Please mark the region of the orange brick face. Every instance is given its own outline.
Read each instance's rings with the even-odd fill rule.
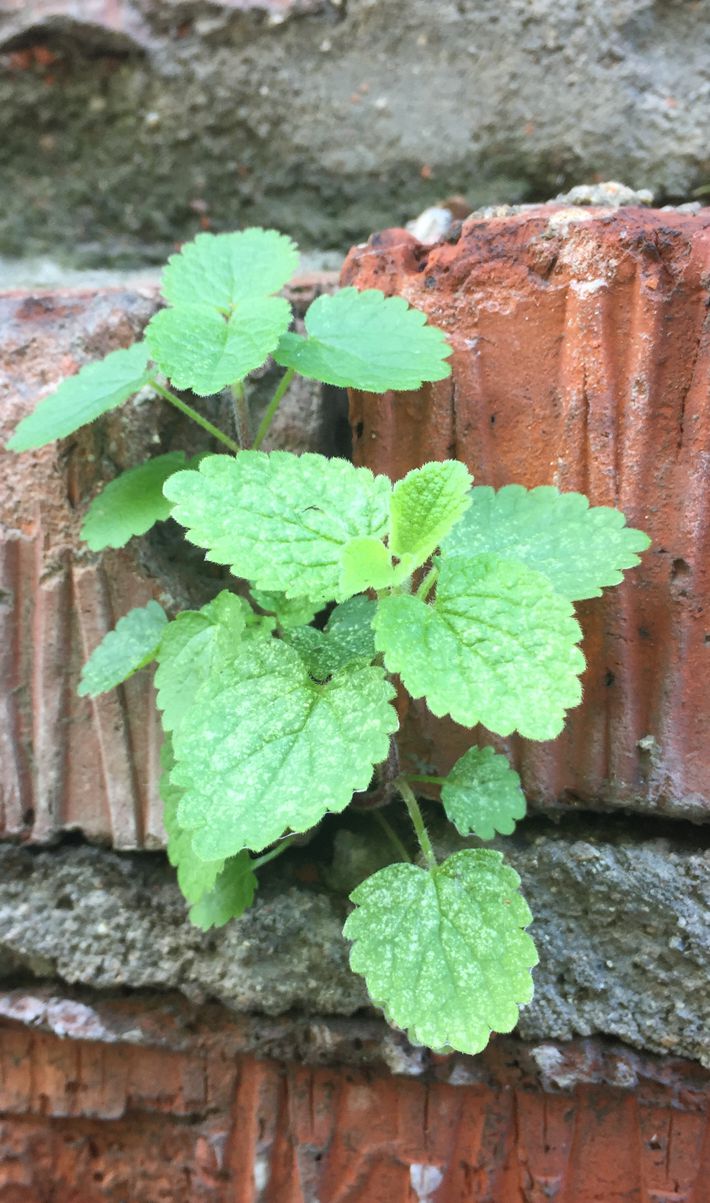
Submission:
[[[461,458],[481,485],[549,484],[586,493],[594,504],[616,506],[652,536],[653,546],[623,586],[578,607],[585,634],[584,704],[571,714],[565,734],[552,744],[510,744],[528,794],[541,805],[622,806],[661,814],[707,820],[710,810],[710,702],[705,683],[710,652],[710,521],[710,330],[706,322],[710,276],[710,209],[694,214],[636,209],[583,211],[549,206],[504,217],[467,220],[458,239],[427,248],[403,230],[388,231],[349,253],[343,282],[402,294],[448,332],[454,347],[452,378],[412,394],[352,395],[351,414],[358,462],[397,478],[429,459]],[[430,719],[421,703],[411,706],[407,735],[411,756],[441,772],[472,742],[469,733]]]
[[[592,1042],[529,1049],[512,1039],[498,1040],[482,1058],[434,1058],[424,1079],[384,1075],[378,1068],[300,1066],[257,1060],[238,1049],[246,1034],[237,1021],[215,1015],[175,1029],[166,1010],[162,1035],[155,1003],[142,1020],[139,1003],[117,1003],[122,1023],[134,1012],[130,1039],[155,1040],[146,1045],[65,1039],[12,1024],[0,1026],[0,1203],[291,1203],[546,1203],[627,1203],[638,1200],[706,1203],[710,1168],[710,1075],[688,1062],[653,1060]],[[558,1085],[533,1070],[535,1057],[555,1067]]]

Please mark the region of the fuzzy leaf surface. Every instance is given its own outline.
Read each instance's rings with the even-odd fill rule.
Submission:
[[[17,452],[38,448],[70,434],[122,403],[145,386],[151,376],[148,367],[148,346],[140,341],[129,348],[113,351],[101,361],[84,365],[77,374],[62,381],[56,391],[39,402],[34,411],[20,422],[7,444],[8,449]]]
[[[199,689],[210,676],[217,673],[225,662],[237,655],[249,621],[251,609],[245,600],[227,591],[223,592],[199,611],[184,611],[164,629],[157,655],[158,665],[155,676],[158,708],[163,712],[163,730],[172,731],[179,725],[185,713],[193,703]]]
[[[228,317],[208,306],[188,305],[160,310],[150,321],[145,334],[153,359],[178,389],[190,389],[199,396],[208,396],[245,377],[248,373],[261,366],[274,348],[291,321],[291,308],[283,297],[256,297],[237,307]]]
[[[376,651],[374,638],[373,622],[378,603],[362,595],[357,595],[334,607],[330,615],[325,629],[328,634],[337,640],[339,645],[348,647],[354,658],[363,658],[369,661],[374,658]]]
[[[240,303],[267,296],[280,290],[297,269],[299,261],[298,249],[289,237],[276,231],[254,227],[241,231],[223,234],[201,233],[169,259],[163,272],[161,290],[164,297],[175,306],[203,305],[226,311]]]
[[[168,477],[186,466],[185,452],[179,451],[159,456],[124,472],[106,485],[90,504],[81,531],[81,536],[92,550],[97,551],[107,547],[121,548],[134,536],[145,534],[157,522],[169,518],[172,507],[163,494],[163,486]]]
[[[204,861],[195,854],[192,844],[192,835],[180,826],[177,816],[178,808],[183,792],[170,781],[170,774],[175,766],[171,739],[167,737],[161,748],[161,764],[160,795],[163,802],[163,820],[167,838],[167,852],[170,863],[176,868],[178,884],[187,903],[196,903],[215,886],[224,866],[224,860]]]
[[[207,560],[229,565],[236,576],[245,578],[261,590],[284,592],[288,598],[304,597],[320,605],[339,596],[341,551],[350,540],[361,535],[383,536],[387,525],[391,487],[388,479],[339,459],[308,453],[297,457],[286,452],[241,451],[236,457],[223,455],[204,458],[198,472],[180,472],[171,477],[165,485],[166,496],[176,504],[172,516],[187,529],[187,539],[208,550]]]
[[[274,616],[277,625],[285,630],[306,625],[312,621],[321,608],[318,604],[314,604],[307,599],[300,598],[290,599],[283,593],[252,589],[250,591],[254,601],[261,609]]]
[[[252,865],[252,859],[246,851],[242,851],[226,861],[213,886],[191,908],[189,914],[190,922],[205,932],[213,927],[221,927],[234,918],[238,918],[251,906],[258,883]]]
[[[452,351],[442,330],[426,324],[425,313],[410,307],[402,297],[386,297],[381,291],[374,289],[361,291],[348,286],[332,296],[322,295],[314,301],[305,315],[306,338],[293,333],[285,334],[274,354],[276,361],[286,367],[291,367],[304,376],[342,387],[349,387],[375,392],[418,389],[422,382],[440,380],[450,375],[451,366],[445,361]]]
[[[398,557],[411,556],[415,565],[420,565],[428,558],[470,506],[470,489],[472,478],[464,464],[454,460],[439,462],[431,462],[410,472],[394,486],[392,495],[389,545],[391,552]]]
[[[380,668],[356,665],[342,669],[325,685],[314,683],[297,651],[280,640],[253,640],[240,657],[225,665],[218,677],[210,677],[174,735],[176,766],[171,779],[185,791],[178,813],[179,823],[193,832],[194,851],[206,859],[231,856],[246,847],[259,852],[290,830],[302,832],[317,824],[327,811],[343,811],[355,791],[367,788],[374,765],[385,759],[398,718],[390,702],[395,692]]]
[[[114,629],[108,632],[83,667],[78,690],[80,696],[94,697],[113,688],[127,679],[154,659],[168,620],[161,606],[152,599],[143,607],[135,608],[119,620]]]
[[[381,541],[371,536],[362,536],[350,540],[342,550],[339,596],[348,597],[371,588],[378,590],[389,588],[395,583],[395,572],[389,551]]]
[[[343,934],[354,943],[350,958],[351,968],[364,976],[372,1000],[382,1008],[390,1021],[406,1031],[414,1043],[473,1054],[480,1052],[488,1042],[491,1032],[510,1032],[518,1020],[518,1005],[529,1002],[534,991],[530,970],[538,961],[532,938],[523,930],[533,918],[519,891],[519,876],[496,851],[465,850],[450,857],[433,871],[400,862],[382,869],[360,885],[350,897],[357,907],[347,919]]]
[[[472,747],[456,762],[442,787],[441,798],[447,816],[463,836],[474,834],[483,840],[493,839],[496,833],[508,835],[513,832],[517,820],[525,817],[526,803],[518,774],[513,770],[505,756],[494,752],[490,747]]]
[[[577,493],[560,493],[554,486],[541,486],[528,491],[522,486],[513,484],[496,491],[486,486],[472,489],[472,507],[451,532],[442,548],[446,556],[493,553],[510,560],[517,560],[546,575],[557,592],[571,600],[579,600],[600,596],[603,587],[615,585],[622,581],[622,571],[639,564],[639,554],[651,544],[648,536],[640,530],[627,527],[623,513],[610,507],[590,507],[587,498]]]
[[[329,621],[324,631],[310,626],[301,626],[284,632],[284,639],[299,652],[307,666],[309,672],[316,680],[323,681],[341,669],[356,662],[369,663],[375,656],[374,637],[371,622],[375,604],[363,597],[350,598],[350,602],[363,601],[368,608],[367,612],[358,607],[359,613],[353,609],[350,614],[338,615],[336,611],[346,609],[348,602],[335,609],[335,621]]]
[[[412,595],[393,595],[380,601],[374,624],[376,643],[390,672],[398,673],[412,698],[424,697],[434,716],[448,715],[468,728],[479,722],[502,736],[517,730],[528,739],[553,739],[562,729],[565,709],[578,704],[582,697],[578,675],[584,670],[584,656],[576,645],[582,634],[572,614],[572,603],[555,593],[548,579],[518,563],[483,554],[474,558],[455,557],[441,560],[435,603],[427,604]]]

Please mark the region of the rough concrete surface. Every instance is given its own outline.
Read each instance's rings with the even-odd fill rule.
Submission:
[[[275,223],[311,246],[343,246],[453,193],[466,193],[474,205],[542,198],[571,184],[613,178],[681,200],[710,177],[707,130],[710,120],[710,26],[702,3],[642,0],[450,0],[200,0],[82,0],[5,1],[0,18],[0,252],[18,255],[61,249],[71,261],[102,263],[161,257],[169,246],[199,229]]]
[[[251,912],[223,929],[204,934],[189,926],[173,876],[161,857],[120,855],[87,847],[70,847],[46,852],[7,846],[0,848],[0,973],[10,981],[26,973],[102,990],[122,988],[176,990],[193,1000],[214,999],[237,1011],[278,1015],[289,1011],[349,1016],[368,1004],[364,986],[348,970],[346,945],[339,933],[347,904],[344,895],[298,883],[285,864],[268,876]],[[536,825],[506,844],[536,918],[533,930],[540,952],[535,1001],[523,1011],[520,1032],[533,1041],[603,1033],[645,1050],[690,1057],[710,1065],[708,977],[710,958],[708,853],[662,839],[643,840],[614,827],[598,838],[592,830],[554,836]],[[453,846],[448,834],[440,846]]]

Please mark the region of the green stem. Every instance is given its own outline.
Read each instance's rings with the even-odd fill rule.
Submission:
[[[416,597],[425,602],[435,583],[438,576],[438,569],[433,567],[421,582],[417,590]]]
[[[240,450],[240,446],[185,402],[152,378],[148,383],[158,394],[235,453]]]
[[[279,842],[276,846],[256,859],[252,861],[252,869],[256,870],[279,856],[289,848],[294,843],[295,837],[287,837]]]
[[[384,816],[380,810],[374,810],[371,812],[375,819],[379,824],[393,847],[404,861],[411,863],[411,858],[405,846],[396,833],[394,829],[389,822]]]
[[[401,777],[397,779],[396,786],[406,805],[421,848],[429,868],[434,870],[437,866],[437,862],[426,828],[419,804],[411,788],[406,781]]]
[[[282,400],[295,374],[295,369],[289,367],[284,374],[263,416],[252,445],[254,449],[258,449],[262,444]]]
[[[238,380],[230,387],[234,404],[234,413],[238,441],[241,449],[248,449],[251,445],[251,418],[249,402],[247,398],[243,382]]]
[[[411,782],[426,783],[441,785],[446,784],[447,778],[429,775],[422,775],[407,773],[406,775],[406,779]]]

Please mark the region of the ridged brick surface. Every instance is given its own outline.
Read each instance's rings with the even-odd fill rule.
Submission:
[[[0,835],[47,842],[66,829],[80,829],[88,838],[112,842],[117,848],[158,847],[165,841],[157,792],[159,732],[150,673],[141,673],[118,690],[92,701],[75,696],[80,667],[103,636],[127,610],[157,596],[167,608],[185,603],[179,574],[158,579],[137,540],[120,550],[93,555],[80,541],[79,530],[89,500],[106,480],[158,450],[205,445],[164,402],[130,403],[58,444],[16,456],[3,448],[18,421],[67,374],[136,338],[158,303],[156,287],[0,293],[0,748]],[[314,389],[297,392],[293,407],[284,406],[275,436],[301,451],[323,437],[320,400]],[[293,282],[289,294],[297,313],[334,280],[328,273],[312,273]]]
[[[80,1008],[64,1003],[64,1019],[74,1039],[5,1022],[0,1027],[0,1203],[191,1203],[425,1203],[707,1203],[710,1164],[708,1075],[687,1062],[662,1062],[591,1042],[530,1047],[501,1038],[481,1058],[440,1058],[423,1079],[383,1075],[377,1068],[311,1066],[257,1061],[244,1051],[246,1033],[222,1017],[178,1023],[168,1003],[147,1007],[120,1000],[113,1004],[113,1022],[124,1028],[124,1041],[112,1026],[112,1004],[102,1003],[82,1036]],[[61,1029],[59,1000],[54,1001],[54,1024]],[[320,1052],[328,1044],[324,1020]],[[47,1027],[47,1015],[34,1017]]]
[[[706,686],[710,655],[710,211],[585,210],[550,206],[483,219],[471,217],[453,240],[427,248],[400,229],[388,231],[349,253],[342,281],[401,294],[448,332],[454,347],[452,379],[406,395],[353,394],[350,407],[358,462],[397,478],[426,461],[454,456],[466,462],[480,485],[549,484],[586,493],[594,504],[618,506],[653,538],[653,546],[623,586],[579,607],[588,659],[582,707],[571,713],[565,733],[554,743],[510,742],[528,794],[540,804],[622,805],[697,820],[710,815],[710,697]],[[407,735],[411,757],[442,770],[478,736],[430,718],[421,702],[411,707]]]

